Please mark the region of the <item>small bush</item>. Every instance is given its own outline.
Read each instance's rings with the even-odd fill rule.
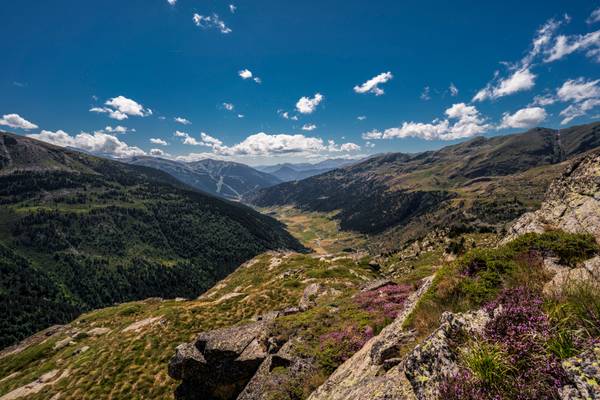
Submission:
[[[599,253],[600,249],[594,237],[589,234],[576,234],[559,231],[551,231],[541,234],[529,233],[521,236],[508,244],[508,248],[517,253],[521,253],[525,251],[537,250],[545,255],[558,257],[561,264],[573,266],[579,262],[590,258]]]
[[[472,374],[484,384],[489,387],[499,390],[505,385],[507,380],[514,370],[509,361],[509,356],[503,351],[499,345],[487,343],[483,341],[475,341],[462,355],[462,361]]]
[[[566,375],[558,358],[547,348],[551,337],[550,323],[543,309],[543,301],[539,294],[527,288],[521,287],[505,290],[492,302],[485,306],[493,318],[486,324],[482,340],[486,342],[485,346],[471,350],[463,360],[464,366],[460,373],[446,380],[441,386],[442,399],[551,399],[558,398],[558,389],[567,383]]]
[[[331,374],[340,364],[348,359],[356,352],[362,348],[366,342],[374,336],[374,331],[372,327],[368,326],[362,329],[354,325],[348,325],[340,331],[333,332],[320,336],[320,349],[319,360],[320,366]]]

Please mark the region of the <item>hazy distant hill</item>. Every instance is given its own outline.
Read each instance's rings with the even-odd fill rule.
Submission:
[[[314,164],[308,163],[286,163],[267,166],[259,166],[255,168],[261,171],[270,174],[285,182],[299,180],[324,173],[341,167],[358,163],[361,160],[335,159],[329,159]]]
[[[435,151],[413,154],[396,153],[378,156],[359,163],[296,182],[285,183],[253,193],[247,200],[259,206],[293,204],[305,210],[330,211],[338,210],[342,228],[367,233],[381,233],[392,228],[403,239],[415,238],[432,228],[442,227],[460,230],[467,226],[471,229],[494,229],[502,223],[512,220],[524,212],[538,206],[550,180],[559,173],[562,161],[600,145],[600,122],[561,130],[539,128],[520,134],[488,138],[480,137]]]
[[[283,181],[274,176],[239,163],[208,159],[188,163],[147,156],[138,156],[127,160],[129,164],[148,166],[166,172],[181,181],[195,188],[214,195],[237,200],[250,191],[275,185]]]
[[[282,224],[247,207],[201,193],[183,184],[164,172],[151,168],[126,164],[65,149],[27,138],[0,132],[0,348],[52,324],[68,321],[82,311],[125,301],[150,297],[195,297],[246,260],[268,249],[302,248],[284,229]]]

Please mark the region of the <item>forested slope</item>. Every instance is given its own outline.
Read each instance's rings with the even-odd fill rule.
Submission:
[[[165,173],[150,168],[128,165],[79,153],[10,134],[0,133],[0,316],[0,347],[4,347],[50,324],[66,322],[83,311],[130,300],[152,297],[195,297],[242,263],[267,249],[302,248],[283,228],[282,224],[247,207],[203,194],[185,186]]]

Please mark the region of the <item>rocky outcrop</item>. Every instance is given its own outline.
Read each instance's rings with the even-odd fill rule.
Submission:
[[[244,388],[272,349],[265,339],[268,320],[262,320],[254,323],[201,333],[194,342],[183,344],[177,347],[175,356],[171,360],[169,366],[169,375],[173,378],[182,381],[175,394],[176,399],[194,400],[215,399],[235,399]]]
[[[327,289],[324,286],[317,283],[310,284],[304,289],[303,294],[299,302],[298,306],[301,311],[305,311],[313,307],[316,303],[316,298],[325,293]]]
[[[411,398],[411,391],[410,384],[402,375],[401,371],[390,369],[398,362],[397,355],[400,346],[412,339],[412,332],[404,330],[402,326],[407,316],[411,313],[420,297],[430,286],[432,279],[426,278],[419,289],[407,299],[404,309],[393,322],[384,328],[380,334],[370,340],[356,353],[340,366],[336,370],[309,398],[309,400],[323,400],[370,399],[388,399]],[[386,368],[390,370],[386,374]]]
[[[489,320],[489,314],[483,310],[461,314],[455,314],[447,312],[442,315],[440,327],[410,353],[406,359],[403,366],[406,376],[410,382],[417,398],[422,399],[434,399],[439,397],[438,389],[441,382],[447,377],[455,375],[458,371],[458,367],[456,350],[457,344],[462,338],[480,334]]]
[[[296,354],[294,350],[295,341],[290,341],[283,346],[276,354],[268,355],[252,378],[238,397],[237,400],[270,400],[276,398],[284,398],[288,387],[292,386],[295,382],[307,379],[316,372],[316,368],[314,364],[314,360],[304,358]]]
[[[311,284],[306,287],[298,307],[291,307],[282,311],[273,311],[256,317],[253,323],[201,333],[194,342],[179,345],[169,365],[169,374],[172,378],[182,381],[175,394],[178,400],[192,400],[209,399],[228,400],[232,399],[249,400],[270,399],[271,394],[280,390],[291,379],[300,379],[304,376],[308,376],[315,371],[313,360],[303,358],[295,354],[293,341],[282,343],[278,337],[271,337],[269,328],[272,321],[279,317],[305,311],[317,304],[316,300],[322,296],[336,294],[334,290],[318,284]]]
[[[525,233],[532,232],[542,233],[547,230],[556,229],[577,233],[588,233],[594,235],[600,242],[600,152],[596,151],[572,162],[562,176],[554,181],[550,186],[540,209],[534,212],[527,213],[520,217],[509,229],[505,242],[512,240]]]
[[[590,349],[575,357],[568,359],[563,362],[563,367],[573,384],[563,387],[560,391],[560,396],[562,400],[569,400],[590,399],[595,400],[600,399],[600,344],[596,344]]]
[[[295,390],[318,373],[316,361],[296,349],[302,349],[302,339],[293,337],[282,343],[280,336],[271,336],[270,328],[273,321],[279,317],[306,310],[316,305],[318,299],[324,296],[335,296],[337,291],[318,284],[311,284],[306,287],[298,306],[281,311],[270,312],[257,318],[255,322],[230,328],[218,329],[200,334],[194,342],[181,344],[169,364],[169,376],[182,382],[176,391],[176,399],[183,400],[213,399],[226,400],[266,400],[276,398],[289,398],[288,390]],[[396,356],[401,345],[412,338],[412,332],[404,331],[402,325],[415,306],[419,298],[430,286],[432,278],[426,278],[419,289],[406,300],[403,312],[376,337],[372,339],[357,353],[345,363],[310,398],[337,399],[359,398],[380,399],[408,398],[412,390],[409,382],[402,375],[397,379],[382,379],[381,375],[398,363]],[[366,285],[363,290],[383,287],[394,283],[382,280]]]
[[[546,296],[559,297],[566,291],[573,289],[577,289],[584,285],[590,289],[600,291],[600,256],[596,256],[573,268],[558,264],[550,259],[543,260],[545,268],[553,277],[544,286],[543,291]]]

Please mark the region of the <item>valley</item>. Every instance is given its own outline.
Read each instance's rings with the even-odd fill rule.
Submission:
[[[363,1],[276,1],[105,0],[101,1],[0,1],[4,32],[0,76],[0,400],[600,400],[600,2],[583,0],[381,2]]]
[[[294,183],[286,183],[254,192],[247,196],[247,201],[261,207],[292,205],[304,211],[335,212],[342,229],[377,236],[381,252],[395,251],[407,241],[418,239],[430,231],[441,228],[451,231],[495,231],[525,212],[538,208],[550,181],[558,175],[565,165],[561,163],[600,145],[600,123],[591,124],[555,131],[541,128],[518,134],[485,139],[477,138],[436,151],[417,154],[389,154],[373,157],[362,162]]]
[[[536,234],[523,234],[538,227],[526,213],[521,230],[508,243],[503,229],[482,229],[478,225],[462,228],[423,224],[419,229],[428,231],[414,239],[397,225],[377,233],[343,230],[343,210],[317,211],[291,205],[260,207],[260,214],[241,205],[203,197],[201,204],[211,204],[234,221],[238,213],[261,222],[279,242],[267,241],[228,269],[212,271],[206,281],[191,282],[189,264],[183,277],[176,276],[170,288],[158,269],[147,277],[149,292],[124,292],[126,281],[119,285],[119,297],[89,278],[84,286],[84,265],[74,264],[70,282],[62,264],[66,258],[90,253],[95,261],[106,258],[96,276],[102,282],[116,282],[108,272],[135,254],[149,262],[160,254],[160,266],[171,269],[187,258],[169,241],[170,248],[136,235],[151,228],[139,225],[158,200],[163,214],[178,204],[174,193],[191,199],[204,194],[188,191],[168,175],[151,176],[153,169],[131,170],[125,165],[119,175],[132,181],[106,181],[106,174],[71,173],[109,162],[27,141],[14,143],[7,135],[9,145],[25,147],[12,151],[5,179],[35,170],[36,184],[50,189],[34,198],[26,186],[10,186],[6,193],[1,226],[3,272],[13,265],[16,283],[36,279],[34,290],[56,294],[50,309],[59,310],[52,325],[28,325],[32,331],[48,328],[20,343],[0,351],[0,400],[31,399],[153,398],[201,399],[340,399],[362,397],[376,393],[393,398],[431,398],[457,390],[447,371],[465,368],[460,358],[442,358],[439,365],[430,358],[478,346],[462,338],[466,331],[485,336],[479,323],[491,324],[480,311],[507,293],[527,287],[550,304],[573,310],[575,318],[558,331],[548,331],[548,341],[566,333],[578,339],[575,348],[544,351],[544,361],[555,363],[578,354],[582,345],[597,336],[587,310],[575,310],[580,298],[566,292],[559,296],[544,290],[553,274],[541,267],[553,259],[559,271],[570,270],[588,262],[593,272],[600,249],[596,241],[597,226],[589,216],[597,212],[597,199],[585,197],[585,191],[598,191],[596,150],[558,163],[536,166],[514,174],[463,181],[447,202],[464,211],[483,207],[483,199],[493,197],[495,209],[510,207],[517,218],[526,210],[546,207],[548,215],[562,203],[574,209],[560,214],[569,221],[558,225],[578,233],[562,233],[546,225]],[[18,155],[29,150],[51,155],[44,164],[17,164]],[[104,243],[84,241],[117,233],[109,257]],[[594,292],[576,292],[590,304],[598,304]],[[41,250],[51,235],[54,255],[49,258]],[[549,322],[558,318],[550,308],[537,309]],[[18,318],[36,319],[25,307]],[[497,218],[492,226],[503,223],[509,216],[488,215]],[[152,291],[152,279],[161,279],[160,290]],[[372,159],[351,168],[371,168]],[[198,231],[185,231],[189,237],[202,238]],[[515,377],[524,385],[532,384],[528,377]],[[75,179],[87,189],[65,183]],[[107,198],[104,187],[109,186],[115,195]],[[143,185],[155,185],[149,197]],[[408,208],[422,221],[419,208]],[[569,379],[561,377],[560,384],[567,388]],[[516,191],[522,185],[530,185],[527,192]],[[265,238],[265,231],[255,232],[256,238]],[[176,207],[168,219],[181,213]],[[186,216],[196,211],[186,206]],[[332,173],[339,178],[345,169]],[[430,218],[441,216],[439,208]],[[62,246],[59,238],[70,238]],[[83,195],[80,201],[66,200]],[[425,353],[431,345],[435,354]]]

